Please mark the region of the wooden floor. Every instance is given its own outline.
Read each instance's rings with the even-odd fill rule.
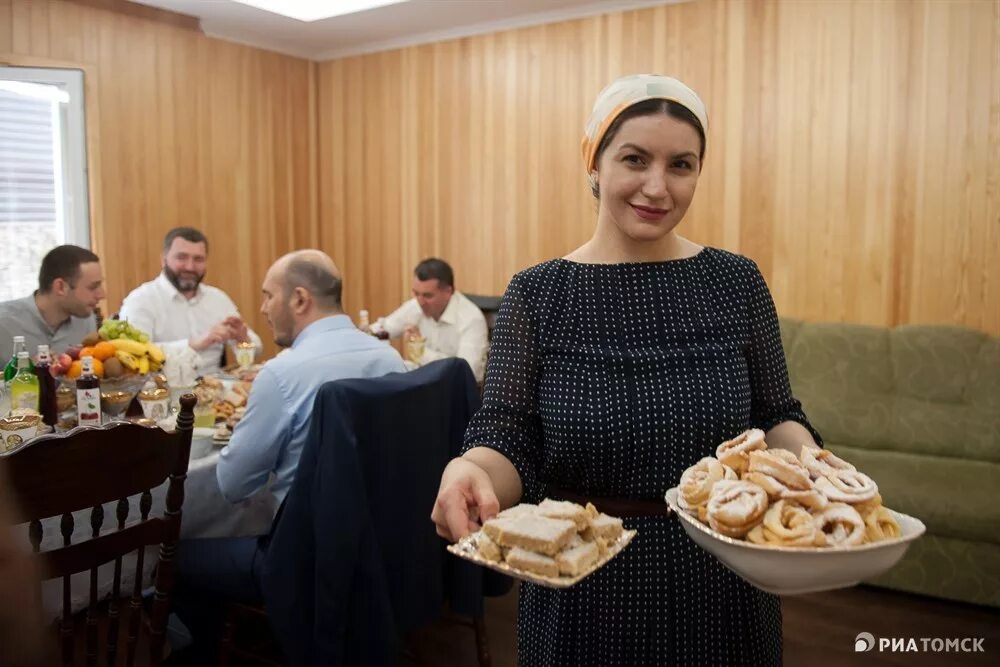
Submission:
[[[1000,664],[1000,609],[969,605],[863,586],[839,591],[784,598],[782,607],[784,623],[784,664],[790,667],[807,666],[811,667],[931,665],[952,666]],[[920,646],[920,637],[939,638],[983,637],[985,653],[897,653],[873,651],[864,653],[854,652],[855,640],[859,632],[869,632],[877,639],[883,637],[914,638]],[[427,633],[419,654],[419,665],[477,666],[474,638],[472,630],[449,624],[439,626]],[[487,599],[486,619],[494,667],[513,667],[517,665],[516,646],[517,588],[503,598]]]
[[[870,587],[856,587],[833,592],[783,598],[784,640],[784,665],[791,667],[854,667],[925,666],[1000,665],[1000,609],[968,605]],[[473,629],[453,618],[420,630],[404,665],[463,667],[476,667],[478,663]],[[873,651],[862,653],[854,652],[855,640],[859,632],[869,632],[876,638],[915,638],[942,638],[983,637],[985,653],[897,653]],[[513,667],[517,665],[516,640],[517,588],[503,598],[488,598],[486,604],[486,620],[493,667]],[[234,661],[234,667],[252,663]]]

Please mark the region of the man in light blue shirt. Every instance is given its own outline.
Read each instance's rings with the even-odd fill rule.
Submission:
[[[250,394],[245,415],[236,427],[228,446],[221,451],[216,474],[222,494],[233,503],[251,495],[264,486],[272,472],[276,475],[270,490],[280,503],[291,486],[304,443],[308,435],[314,398],[321,385],[336,379],[374,377],[405,370],[401,358],[394,348],[357,329],[349,317],[340,311],[338,281],[336,299],[321,300],[305,287],[289,285],[310,282],[304,273],[321,270],[321,264],[301,259],[312,255],[297,253],[301,258],[287,260],[289,267],[283,272],[292,279],[288,285],[281,285],[282,259],[269,271],[264,283],[264,302],[262,309],[274,331],[276,343],[291,349],[266,364],[257,376]]]
[[[262,313],[267,317],[277,344],[290,349],[267,363],[258,375],[249,396],[246,413],[235,430],[228,446],[222,450],[216,471],[221,493],[235,503],[263,488],[273,472],[272,492],[281,503],[291,486],[310,425],[314,398],[322,384],[339,379],[373,377],[406,370],[397,350],[357,329],[341,308],[342,283],[338,269],[327,255],[317,250],[301,250],[280,258],[267,272],[263,285]],[[174,610],[192,633],[191,661],[212,661],[221,626],[221,604],[228,599],[249,602],[260,600],[260,572],[266,550],[266,536],[181,541],[178,554],[178,585],[174,598]]]

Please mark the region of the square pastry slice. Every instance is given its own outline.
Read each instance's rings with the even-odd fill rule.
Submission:
[[[577,532],[576,524],[572,521],[532,515],[525,515],[515,518],[496,518],[484,523],[483,532],[499,545],[508,548],[519,547],[554,557],[570,540]]]

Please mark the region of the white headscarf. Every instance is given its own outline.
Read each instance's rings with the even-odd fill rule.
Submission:
[[[616,80],[603,89],[597,98],[585,129],[585,134],[582,141],[582,151],[586,169],[588,173],[594,170],[597,149],[611,124],[623,111],[637,103],[651,99],[661,99],[673,101],[690,110],[701,123],[703,131],[708,134],[708,119],[705,105],[695,92],[679,80],[666,76],[647,74],[638,74],[623,77]]]

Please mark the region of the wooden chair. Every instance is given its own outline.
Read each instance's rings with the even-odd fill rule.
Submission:
[[[116,424],[93,428],[80,428],[65,434],[44,436],[0,457],[0,464],[6,466],[22,520],[29,522],[28,535],[44,579],[63,578],[63,604],[60,630],[62,665],[74,665],[75,648],[70,579],[71,574],[90,571],[89,605],[86,612],[85,652],[87,665],[96,665],[100,655],[97,580],[97,567],[114,561],[114,586],[107,607],[107,640],[103,654],[107,665],[118,664],[119,651],[122,557],[136,550],[135,583],[130,593],[125,664],[134,664],[140,626],[143,559],[146,546],[160,545],[150,623],[149,661],[156,666],[162,661],[170,594],[174,584],[174,558],[179,532],[192,433],[195,396],[188,394],[181,398],[181,409],[174,434],[133,424]],[[43,534],[41,519],[60,515],[63,547],[40,551]],[[90,510],[91,538],[73,545],[74,511]],[[152,490],[169,477],[164,516],[151,518]],[[117,530],[100,535],[104,519],[103,503],[116,501]],[[139,494],[140,522],[125,527],[129,516],[128,497]]]

